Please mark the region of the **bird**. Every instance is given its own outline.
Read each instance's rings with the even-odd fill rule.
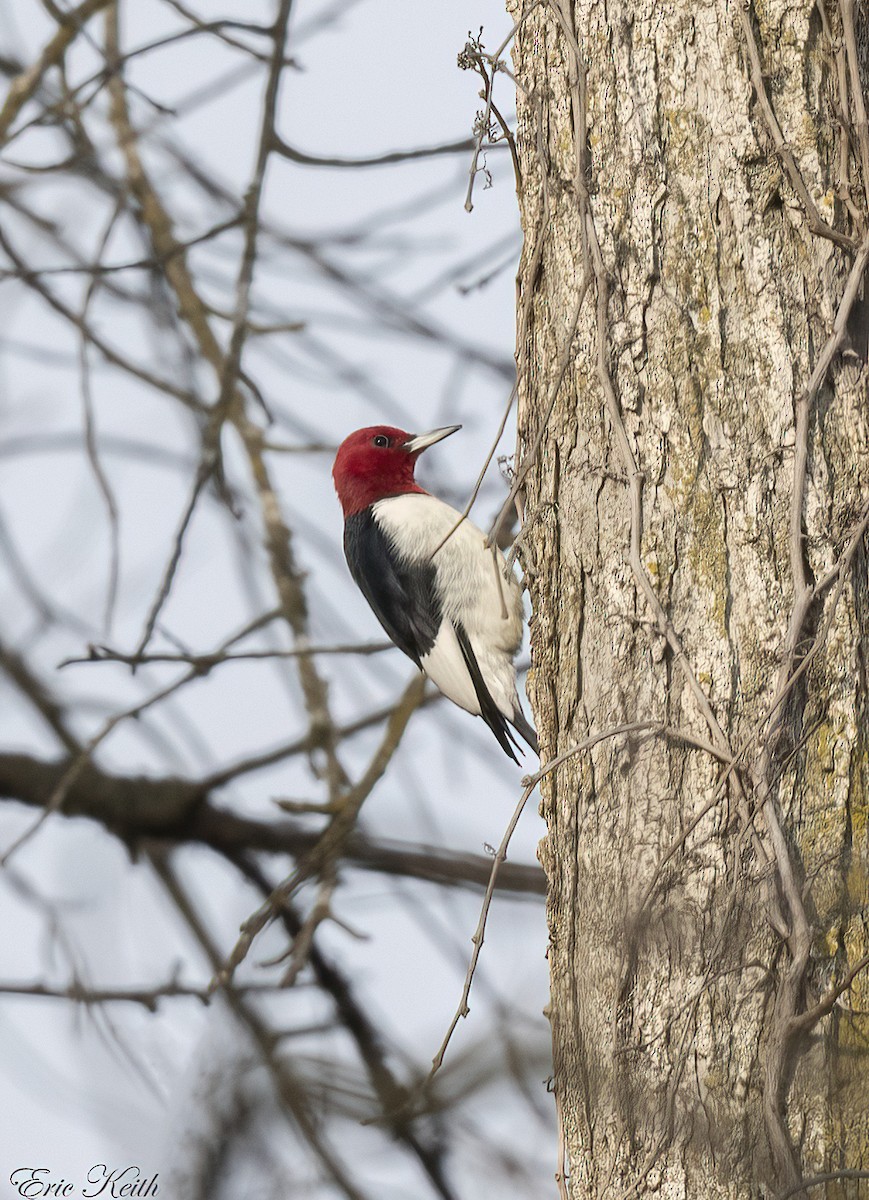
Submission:
[[[414,479],[419,454],[462,428],[456,424],[416,435],[391,426],[379,425],[353,431],[339,446],[333,467],[333,482],[344,513],[344,552],[351,575],[390,639],[460,708],[482,717],[507,755],[518,764],[516,731],[537,755],[537,734],[524,715],[517,692],[514,659],[522,640],[523,610],[520,586],[497,549],[490,548],[482,531],[449,504],[425,491]]]

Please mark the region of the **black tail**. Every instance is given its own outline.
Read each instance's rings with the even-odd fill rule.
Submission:
[[[507,755],[520,765],[513,748],[519,746],[509,727],[507,718],[500,711],[490,693],[484,680],[472,646],[465,630],[460,623],[456,623],[455,630],[460,647],[471,677],[483,717]],[[536,733],[525,718],[517,699],[513,716],[510,722],[537,755],[538,749]]]
[[[511,722],[513,726],[535,754],[539,757],[539,750],[537,734],[526,718],[517,700]]]
[[[515,743],[505,717],[500,711],[491,695],[483,678],[475,653],[465,630],[460,623],[455,623],[455,632],[480,705],[481,715],[508,756],[519,765],[519,761],[510,743]]]

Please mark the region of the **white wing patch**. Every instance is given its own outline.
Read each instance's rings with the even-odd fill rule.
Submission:
[[[446,697],[473,715],[481,715],[481,708],[466,663],[453,627],[447,620],[441,626],[431,652],[421,658],[423,669]]]
[[[443,620],[432,651],[421,659],[425,672],[449,699],[475,716],[482,712],[454,627],[460,620],[466,632],[487,688],[499,711],[510,721],[518,707],[513,659],[522,639],[522,604],[520,587],[512,575],[505,577],[503,556],[486,547],[483,532],[467,519],[454,530],[460,515],[453,507],[428,494],[413,493],[384,499],[373,506],[373,515],[399,556],[410,563],[435,561],[438,589],[443,605]]]

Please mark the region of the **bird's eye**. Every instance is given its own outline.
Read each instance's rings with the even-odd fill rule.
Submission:
[[[387,448],[390,444],[390,439],[384,435],[377,435],[373,438],[372,442],[375,447],[382,448]]]

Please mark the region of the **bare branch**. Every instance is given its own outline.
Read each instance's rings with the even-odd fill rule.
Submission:
[[[46,45],[41,54],[31,67],[23,71],[12,81],[0,114],[0,147],[7,142],[11,126],[26,102],[34,96],[42,83],[46,72],[60,62],[69,46],[87,20],[109,4],[111,0],[83,0],[76,9],[58,15],[58,29]]]

